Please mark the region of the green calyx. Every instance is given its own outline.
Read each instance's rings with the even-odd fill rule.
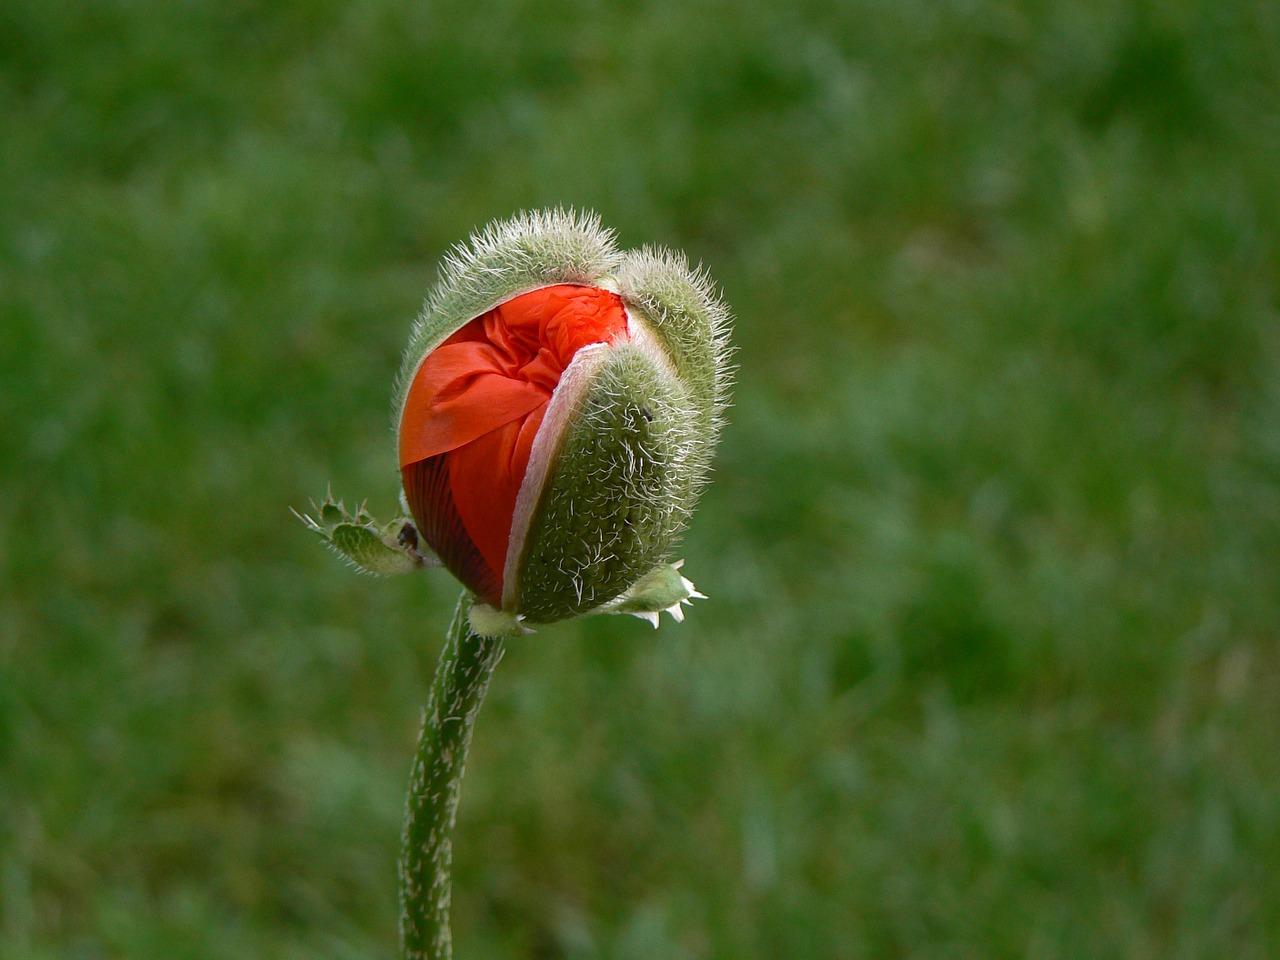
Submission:
[[[661,369],[638,345],[626,344],[612,349],[565,422],[540,503],[530,518],[513,592],[514,608],[532,622],[552,622],[585,613],[618,597],[664,558],[689,517],[691,488],[697,480],[699,440],[697,411],[683,382]]]
[[[666,349],[697,410],[702,435],[713,445],[728,398],[732,369],[728,362],[730,317],[727,307],[718,297],[713,283],[704,269],[691,269],[683,255],[657,248],[645,248],[625,254],[617,272],[619,293],[631,312],[645,318]]]

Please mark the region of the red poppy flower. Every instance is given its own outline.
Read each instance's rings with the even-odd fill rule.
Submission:
[[[562,284],[522,293],[473,319],[428,354],[412,376],[399,425],[399,458],[406,498],[420,533],[446,566],[486,603],[499,608],[516,503],[529,466],[531,449],[560,378],[579,350],[591,344],[627,341],[627,315],[619,295],[598,287]]]

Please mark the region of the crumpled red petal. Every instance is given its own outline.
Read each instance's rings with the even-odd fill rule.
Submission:
[[[609,290],[579,285],[556,285],[519,295],[469,322],[426,357],[410,385],[399,427],[399,455],[406,496],[421,533],[448,569],[485,601],[498,607],[515,502],[527,468],[533,443],[559,378],[577,350],[592,343],[610,343],[626,337],[626,315],[620,298]]]

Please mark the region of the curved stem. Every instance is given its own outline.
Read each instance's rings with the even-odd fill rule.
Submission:
[[[469,628],[469,613],[474,599],[465,591],[460,599],[437,666],[424,715],[421,736],[410,779],[400,861],[401,941],[405,960],[452,960],[449,914],[451,902],[452,831],[455,821],[460,785],[475,720],[491,676],[505,649],[502,638],[477,636]]]

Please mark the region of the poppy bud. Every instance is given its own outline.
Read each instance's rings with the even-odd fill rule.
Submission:
[[[668,559],[706,477],[728,393],[728,312],[704,271],[690,269],[682,256],[654,248],[622,253],[595,217],[550,210],[495,223],[452,252],[414,327],[404,358],[394,404],[404,505],[416,526],[363,523],[325,502],[337,525],[309,524],[363,570],[407,569],[433,560],[427,548],[481,601],[472,611],[472,625],[479,633],[506,633],[591,612],[628,612],[652,621],[665,609],[680,617],[680,604],[700,595]],[[359,542],[364,552],[357,556],[343,544]],[[403,540],[408,531],[417,534],[410,551]]]

